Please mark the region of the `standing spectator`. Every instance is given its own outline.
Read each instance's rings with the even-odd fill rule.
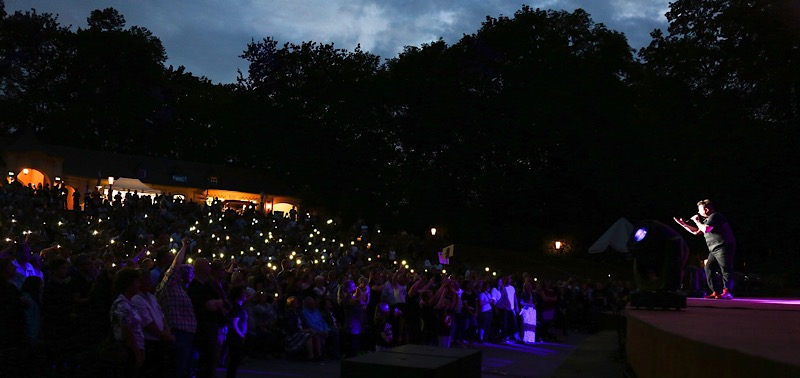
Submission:
[[[494,300],[491,294],[491,285],[489,281],[482,282],[478,282],[482,284],[482,290],[479,296],[479,302],[478,327],[479,333],[478,331],[479,342],[485,342],[487,338],[491,335],[492,313],[494,302]]]
[[[140,279],[141,291],[133,297],[132,301],[142,320],[142,329],[145,339],[145,362],[142,368],[142,376],[151,377],[167,376],[168,370],[163,368],[166,364],[166,356],[170,346],[175,340],[165,322],[165,316],[154,293],[154,286],[151,280],[150,272],[143,269]]]
[[[43,282],[40,277],[34,275],[26,277],[21,288],[21,297],[25,306],[26,328],[27,341],[31,345],[37,345],[40,341],[40,334],[42,322],[41,313],[42,302]]]
[[[537,303],[538,305],[538,312],[542,314],[540,315],[540,321],[537,327],[537,337],[542,341],[558,341],[552,331],[552,327],[555,314],[555,309],[558,298],[551,281],[545,281],[538,293]]]
[[[534,291],[532,282],[530,280],[523,283],[523,291],[520,296],[522,323],[522,339],[524,343],[534,343],[536,340],[536,329],[537,319],[536,300],[537,296]]]
[[[111,307],[111,322],[114,339],[123,342],[128,349],[130,357],[128,374],[132,377],[138,376],[139,370],[143,365],[145,357],[144,353],[145,343],[144,335],[142,331],[142,319],[132,302],[132,298],[140,292],[140,271],[130,267],[124,267],[118,271],[114,277],[112,289],[117,296]]]
[[[31,248],[26,241],[17,245],[16,250],[16,258],[13,262],[16,269],[16,274],[13,281],[17,288],[21,288],[22,284],[27,277],[32,276],[37,276],[43,280],[43,276],[42,272],[31,264],[30,262],[32,255]]]
[[[365,327],[365,311],[368,299],[365,293],[359,292],[355,283],[351,280],[346,280],[340,288],[339,303],[343,309],[344,315],[344,328],[347,335],[347,348],[346,353],[347,357],[353,357],[360,351],[362,334]]]
[[[314,359],[321,360],[324,358],[325,343],[327,339],[329,329],[320,312],[317,307],[317,303],[313,297],[309,296],[304,299],[304,305],[301,313],[305,323],[312,331],[311,337],[314,353]]]
[[[326,344],[328,353],[333,359],[337,359],[341,358],[340,343],[340,325],[338,320],[334,311],[334,303],[329,297],[323,297],[321,300],[321,313],[323,318],[327,324],[329,331],[329,335]]]
[[[164,312],[166,324],[174,337],[175,357],[174,367],[176,378],[180,378],[188,376],[189,363],[191,358],[192,348],[197,327],[197,321],[192,302],[187,292],[187,287],[193,279],[193,268],[189,265],[183,265],[184,256],[189,242],[184,240],[181,248],[174,258],[172,263],[166,272],[156,291],[159,303]]]
[[[235,378],[237,374],[238,368],[244,356],[245,352],[244,344],[247,332],[248,315],[243,306],[244,301],[247,299],[246,291],[244,286],[235,286],[230,289],[228,297],[232,301],[232,306],[228,315],[230,319],[229,330],[227,335],[228,355],[228,359],[226,377],[231,378]]]
[[[393,331],[390,319],[390,312],[389,305],[383,302],[379,302],[376,308],[376,313],[374,319],[374,328],[376,343],[376,351],[383,351],[392,347],[393,343]]]
[[[65,339],[74,332],[74,320],[76,316],[75,311],[70,284],[70,265],[64,258],[56,257],[51,260],[47,263],[48,268],[47,281],[44,286],[42,302],[42,339],[49,341],[53,341]]]
[[[191,299],[197,320],[197,332],[195,336],[195,345],[198,351],[199,364],[197,374],[199,378],[209,378],[214,376],[214,372],[220,361],[221,349],[227,330],[227,321],[225,316],[227,312],[226,302],[221,293],[222,287],[217,277],[225,272],[221,262],[215,261],[213,266],[206,258],[197,258],[194,265],[195,276],[188,288],[188,293]]]
[[[512,341],[511,339],[519,340],[516,313],[518,309],[518,300],[511,275],[509,275],[502,281],[502,288],[500,289],[501,297],[496,306],[500,309],[500,315],[502,319],[503,328],[502,329],[503,341]]]
[[[286,300],[286,312],[284,322],[286,337],[285,343],[287,352],[292,353],[296,353],[305,348],[307,355],[307,359],[312,360],[314,357],[313,345],[311,339],[312,330],[305,324],[299,310],[300,306],[297,297],[291,296]]]
[[[470,342],[475,341],[475,336],[477,328],[478,302],[478,293],[475,292],[474,287],[475,285],[473,281],[469,280],[464,280],[462,286],[463,291],[461,295],[461,301],[462,305],[461,309],[462,319],[460,325],[460,329],[457,336],[459,340]]]

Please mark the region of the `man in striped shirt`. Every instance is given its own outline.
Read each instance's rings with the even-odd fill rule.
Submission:
[[[191,266],[182,264],[189,244],[188,239],[184,239],[180,250],[175,256],[173,261],[156,290],[159,303],[164,312],[166,321],[175,339],[175,348],[176,352],[175,367],[176,377],[187,377],[190,359],[192,354],[192,347],[197,327],[197,322],[191,300],[187,293],[187,287],[193,278],[193,270]]]

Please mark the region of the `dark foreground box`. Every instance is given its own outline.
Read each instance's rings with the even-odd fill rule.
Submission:
[[[372,353],[349,359],[344,360],[341,365],[340,377],[354,377],[358,378],[363,377],[374,378],[379,377],[418,378],[477,378],[481,376],[482,358],[481,350],[455,348],[449,349],[418,345],[405,345],[387,351]]]

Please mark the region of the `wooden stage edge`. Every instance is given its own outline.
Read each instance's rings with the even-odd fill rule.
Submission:
[[[763,298],[738,298],[731,300],[713,300],[688,298],[686,310],[625,309],[625,315],[627,320],[626,351],[628,361],[637,377],[704,377],[715,376],[728,377],[800,377],[800,300],[795,299]]]

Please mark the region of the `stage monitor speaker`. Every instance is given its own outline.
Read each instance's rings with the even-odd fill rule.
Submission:
[[[684,269],[688,258],[689,248],[682,236],[670,227],[658,221],[644,221],[636,226],[628,241],[628,248],[634,260],[634,278],[639,291],[631,295],[631,305],[637,307],[642,306],[651,307],[686,308],[686,295],[680,292]]]

